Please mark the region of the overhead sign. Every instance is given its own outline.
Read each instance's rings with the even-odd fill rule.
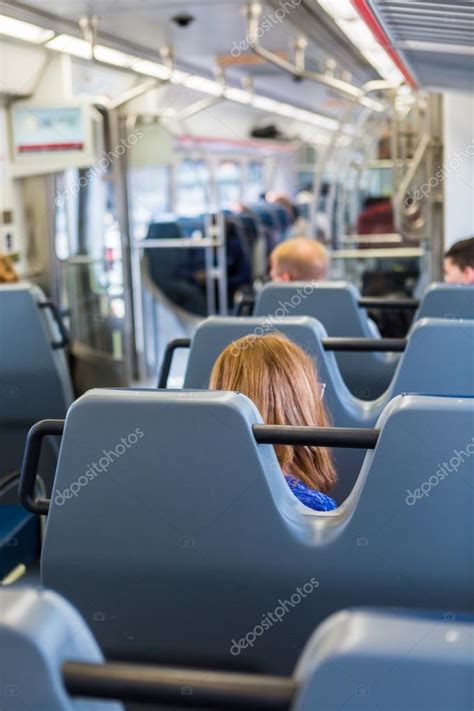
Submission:
[[[86,139],[83,113],[80,106],[58,107],[49,107],[45,108],[20,106],[13,109],[12,114],[14,149],[16,155],[32,155],[32,154],[69,151],[80,151],[84,149]]]

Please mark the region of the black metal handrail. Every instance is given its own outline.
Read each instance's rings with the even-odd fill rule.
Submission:
[[[51,342],[51,347],[54,349],[62,349],[69,345],[70,341],[69,334],[63,321],[62,313],[56,304],[51,301],[46,301],[38,304],[38,307],[42,309],[49,309],[58,328],[61,336],[61,340]]]
[[[255,303],[255,295],[245,294],[238,302],[235,309],[235,316],[252,316]]]
[[[380,431],[376,429],[327,427],[289,426],[259,424],[252,427],[256,442],[260,444],[286,444],[308,446],[373,449],[376,445]]]
[[[166,389],[175,351],[178,349],[189,348],[191,347],[191,339],[187,338],[179,338],[171,341],[167,344],[163,358],[162,364],[158,380],[157,387],[160,389]]]
[[[391,309],[399,309],[416,310],[420,304],[419,300],[408,298],[393,298],[395,299],[376,297],[360,297],[358,300],[358,306],[366,308]]]
[[[406,349],[407,339],[401,338],[376,338],[372,339],[366,338],[356,338],[333,337],[322,339],[323,350],[341,352],[345,351],[356,352],[401,352]]]
[[[334,337],[330,338],[324,338],[321,342],[325,351],[366,352],[401,352],[405,350],[407,343],[407,339],[397,338],[376,338],[372,339],[366,338],[353,338]],[[191,339],[187,338],[179,338],[171,341],[167,344],[163,358],[157,385],[158,389],[166,389],[175,351],[178,349],[191,347]]]
[[[27,437],[19,485],[19,495],[21,503],[26,509],[35,514],[45,515],[49,512],[50,500],[42,498],[35,498],[35,489],[39,463],[41,454],[42,444],[44,437],[51,435],[59,436],[63,434],[64,428],[64,420],[44,420],[35,424],[29,431]]]
[[[68,661],[62,667],[63,682],[70,695],[84,698],[111,699],[127,702],[160,704],[160,706],[172,706],[214,709],[271,709],[275,711],[283,711],[289,709],[295,695],[297,687],[296,682],[288,678],[250,674],[222,672],[213,672],[123,663],[110,663],[98,664]]]

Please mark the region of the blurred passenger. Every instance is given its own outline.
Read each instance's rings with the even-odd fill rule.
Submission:
[[[15,283],[19,281],[19,278],[14,267],[12,258],[8,255],[0,253],[0,284]]]
[[[358,216],[357,230],[359,235],[372,234],[390,234],[395,232],[393,209],[392,203],[390,199],[384,196],[372,196],[365,199],[364,207]]]
[[[445,282],[451,284],[470,285],[474,285],[474,236],[461,240],[452,245],[445,255],[444,262],[444,278]]]
[[[210,389],[241,392],[250,398],[259,410],[263,420],[266,424],[323,427],[328,426],[328,416],[322,400],[322,386],[318,379],[313,361],[304,351],[283,335],[275,333],[261,336],[250,335],[233,342],[221,353],[214,366],[210,380]],[[327,494],[335,484],[337,478],[329,450],[321,447],[277,445],[275,451],[284,476],[291,490],[302,503],[316,511],[327,511],[336,508],[336,502]]]
[[[301,281],[321,281],[326,279],[329,271],[329,255],[324,245],[317,241],[302,237],[297,237],[280,243],[275,247],[270,256],[270,277],[272,281],[282,282]]]

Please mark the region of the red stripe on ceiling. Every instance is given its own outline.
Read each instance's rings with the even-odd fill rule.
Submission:
[[[415,79],[391,42],[384,29],[368,4],[368,0],[351,0],[352,4],[362,19],[371,31],[376,39],[383,47],[392,59],[412,88],[416,89],[418,85]]]

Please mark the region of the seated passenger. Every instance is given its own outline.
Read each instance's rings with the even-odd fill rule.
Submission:
[[[0,284],[6,284],[18,282],[19,278],[17,274],[14,266],[13,259],[8,255],[0,253]]]
[[[329,256],[327,250],[320,242],[305,237],[298,237],[279,243],[270,254],[270,277],[272,281],[280,282],[303,281],[324,281],[327,277],[329,266]]]
[[[322,427],[328,426],[328,416],[322,400],[322,389],[312,359],[294,343],[281,334],[271,334],[256,336],[251,334],[232,343],[221,353],[214,366],[210,380],[210,389],[241,392],[250,398],[259,410],[264,422],[268,424]],[[291,490],[302,503],[315,511],[328,511],[336,508],[336,502],[327,494],[337,481],[330,450],[321,447],[276,445],[275,451],[284,476]]]
[[[470,237],[459,241],[452,245],[445,255],[444,262],[444,281],[449,284],[474,285],[474,237]]]

